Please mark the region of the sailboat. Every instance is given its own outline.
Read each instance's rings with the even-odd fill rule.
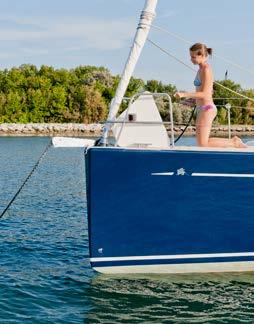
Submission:
[[[171,98],[168,97],[171,133],[169,137],[158,111],[153,94],[145,92],[132,97],[127,109],[117,117],[118,110],[138,59],[147,38],[151,24],[155,15],[157,0],[146,0],[140,19],[132,47],[114,98],[111,104],[109,114],[102,137],[97,143],[89,143],[85,151],[86,178],[88,213],[90,260],[92,268],[101,273],[185,273],[250,271],[254,270],[254,151],[252,147],[246,149],[226,148],[183,147],[174,145],[174,130]],[[114,135],[114,143],[110,144],[109,131]],[[168,94],[155,94],[163,96]]]

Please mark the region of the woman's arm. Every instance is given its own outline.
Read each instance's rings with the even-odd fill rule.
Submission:
[[[178,98],[187,98],[200,99],[204,99],[208,96],[210,96],[212,92],[213,78],[211,69],[209,66],[205,66],[201,69],[200,73],[201,83],[202,83],[198,91],[194,92],[176,92],[175,97]]]
[[[176,92],[174,96],[177,98],[186,98],[201,99],[205,98],[205,96],[203,92],[199,91],[197,92]]]

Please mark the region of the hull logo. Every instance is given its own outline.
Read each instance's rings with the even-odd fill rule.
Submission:
[[[181,168],[177,170],[177,175],[180,176],[184,176],[186,173],[184,168]]]

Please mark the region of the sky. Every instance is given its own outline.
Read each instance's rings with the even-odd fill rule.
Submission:
[[[144,6],[145,0],[17,0],[0,0],[0,70],[28,63],[39,67],[43,64],[52,66],[56,68],[72,68],[81,65],[105,66],[114,75],[122,73],[134,36],[141,11]],[[233,1],[229,0],[196,1],[182,0],[158,0],[155,19],[153,25],[158,26],[170,32],[170,35],[152,27],[149,38],[164,49],[191,66],[189,55],[189,43],[182,40],[182,38],[192,43],[202,42],[213,48],[215,56],[210,59],[216,80],[223,80],[227,69],[228,78],[238,83],[245,89],[254,89],[254,0]],[[159,50],[147,42],[135,69],[134,76],[146,80],[154,79],[175,85],[180,90],[192,90],[193,84],[194,72]],[[231,65],[218,57],[222,57],[239,65],[241,69]]]

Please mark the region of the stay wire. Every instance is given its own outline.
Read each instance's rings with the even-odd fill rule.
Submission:
[[[26,178],[23,182],[22,184],[14,195],[13,197],[7,205],[0,215],[0,219],[3,217],[15,200],[23,188],[34,172],[37,168],[40,163],[46,154],[49,149],[52,145],[52,142],[50,138],[50,142],[47,145],[43,152],[30,172]]]
[[[182,61],[172,54],[165,50],[161,47],[149,39],[147,37],[147,41],[151,43],[154,46],[159,49],[163,52],[169,56],[173,58],[183,65],[189,69],[193,71],[197,71],[196,70],[187,64]],[[214,85],[215,84],[230,92],[234,94],[250,101],[254,102],[254,98],[251,98],[242,94],[239,93],[227,87],[216,81],[214,81]]]
[[[217,55],[218,54],[213,54],[213,57],[215,57],[225,62],[230,64],[235,67],[245,72],[252,74],[254,74],[254,71],[253,71],[238,64],[234,62],[233,61],[221,56]],[[159,30],[181,41],[185,42],[185,43],[190,45],[194,43],[180,36],[165,29],[155,25],[151,25],[151,27]]]

